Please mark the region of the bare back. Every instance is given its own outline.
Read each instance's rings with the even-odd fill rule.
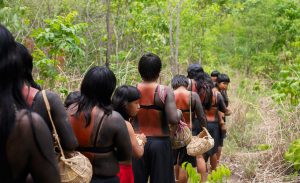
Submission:
[[[35,182],[52,183],[60,182],[60,178],[54,151],[52,138],[49,130],[47,126],[43,120],[38,114],[32,113],[32,121],[26,110],[22,110],[17,113],[15,126],[14,126],[8,139],[6,147],[7,147],[6,151],[8,162],[11,168],[12,179],[16,182],[25,182],[26,177],[30,173],[32,177]]]

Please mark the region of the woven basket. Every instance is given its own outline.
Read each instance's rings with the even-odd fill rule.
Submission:
[[[190,143],[192,136],[191,130],[189,128],[184,122],[180,121],[180,122],[177,127],[177,129],[175,133],[171,138],[172,149],[178,149],[182,147],[186,146]]]
[[[89,159],[79,152],[75,151],[70,153],[65,153],[69,158],[66,159],[61,157],[59,163],[61,182],[70,183],[88,183],[92,180],[91,179],[93,173],[92,170],[92,166],[89,160]]]
[[[214,145],[214,140],[209,133],[206,128],[203,127],[203,131],[201,132],[196,136],[192,136],[191,142],[187,145],[187,154],[191,156],[196,156],[204,154],[206,152],[211,149]]]

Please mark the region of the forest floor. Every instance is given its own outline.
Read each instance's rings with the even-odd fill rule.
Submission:
[[[221,160],[221,164],[224,164],[230,168],[232,174],[229,182],[235,183],[256,182],[271,182],[269,183],[290,182],[300,183],[300,176],[296,177],[287,176],[291,173],[291,166],[286,164],[283,158],[283,153],[285,152],[286,144],[281,135],[283,134],[281,126],[282,122],[282,119],[278,113],[276,106],[270,96],[262,96],[251,102],[249,102],[243,98],[239,98],[239,95],[236,93],[238,85],[231,86],[230,104],[229,106],[234,113],[228,119],[228,136],[225,140]],[[258,144],[266,144],[271,146],[265,150],[257,150],[256,145]],[[254,117],[252,119],[256,120],[256,123],[252,123],[246,119],[250,114],[248,113],[253,113]],[[240,140],[238,134],[236,139],[230,137],[230,135],[234,133],[239,130],[240,130]],[[246,142],[239,142],[236,144],[245,144],[246,148],[238,145],[233,147],[234,142],[239,140]],[[249,108],[255,109],[250,111]],[[252,127],[244,127],[250,125]],[[242,130],[237,128],[244,128]]]

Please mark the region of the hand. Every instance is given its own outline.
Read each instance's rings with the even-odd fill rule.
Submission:
[[[145,135],[144,134],[144,133],[140,134],[136,134],[137,140],[138,138],[141,142],[141,146],[142,144],[144,146],[147,141],[147,139]]]
[[[229,116],[233,113],[232,112],[231,110],[227,108],[227,111],[225,112],[225,116]]]
[[[225,123],[221,125],[221,129],[222,133],[226,134],[227,132],[227,128],[225,124]]]

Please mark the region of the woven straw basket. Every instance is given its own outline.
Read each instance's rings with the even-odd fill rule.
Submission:
[[[203,131],[201,132],[196,136],[192,136],[191,142],[187,145],[187,154],[191,156],[196,156],[204,154],[206,152],[211,149],[214,145],[214,140],[209,133],[206,128],[203,127]]]
[[[59,163],[61,182],[84,183],[88,183],[91,181],[92,173],[92,166],[89,160],[89,159],[79,152],[75,151],[74,152],[66,154],[70,157],[66,159],[61,157],[61,159]]]

